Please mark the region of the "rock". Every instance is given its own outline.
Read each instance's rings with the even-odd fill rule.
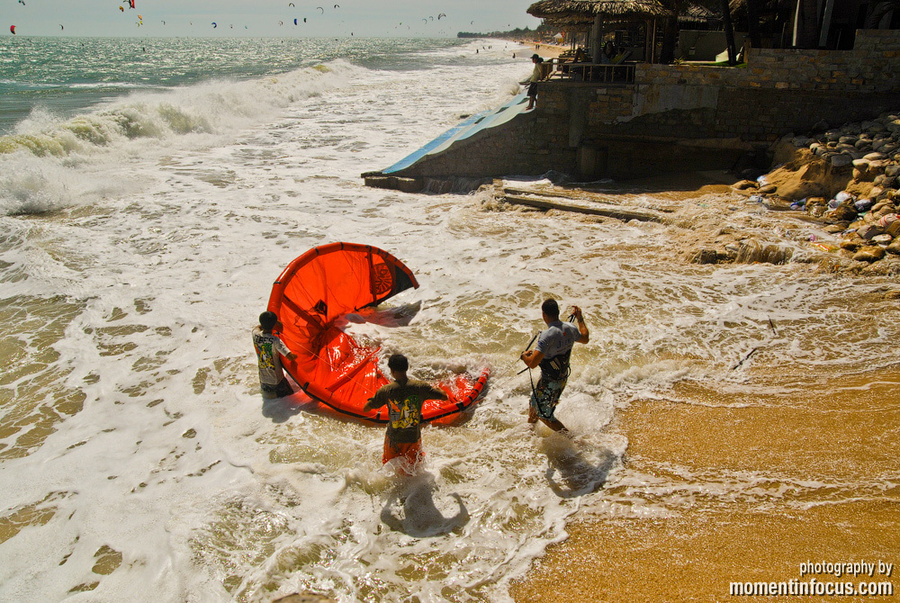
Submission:
[[[856,209],[853,207],[853,203],[852,199],[847,201],[843,202],[836,208],[825,214],[825,219],[830,223],[849,222],[855,219],[857,215]]]
[[[772,194],[777,192],[778,188],[776,184],[766,184],[768,185],[761,186],[758,191],[761,194]]]
[[[694,256],[691,263],[702,264],[718,264],[718,252],[714,249],[700,249]]]
[[[884,233],[890,235],[895,238],[900,237],[900,220],[896,220],[890,223]]]
[[[869,240],[879,235],[884,234],[884,229],[876,224],[866,224],[857,230],[857,234],[864,240]]]
[[[892,243],[889,244],[885,249],[886,252],[896,255],[900,255],[900,238],[895,238]]]
[[[871,263],[882,259],[885,254],[885,250],[878,246],[865,246],[855,253],[852,260]]]
[[[853,160],[850,155],[840,154],[836,154],[831,156],[829,160],[832,166],[836,168],[850,166]]]
[[[809,197],[807,201],[805,208],[808,214],[814,217],[822,217],[827,210],[827,201],[822,197]]]
[[[870,199],[859,199],[853,203],[855,210],[859,213],[864,213],[870,210],[875,203]]]
[[[789,261],[793,253],[792,249],[778,245],[772,244],[764,245],[755,239],[748,239],[740,242],[740,248],[735,259],[735,263],[757,263],[784,264]]]
[[[768,209],[774,211],[786,211],[792,209],[789,201],[780,197],[763,197],[761,201],[762,205]]]
[[[887,159],[887,156],[879,152],[872,152],[864,156],[864,159],[870,161],[882,161]]]
[[[871,242],[878,245],[882,247],[886,247],[892,242],[894,237],[890,235],[886,234],[881,234],[875,236],[871,238]]]
[[[831,224],[824,228],[825,232],[832,234],[836,234],[841,232],[845,229],[842,225],[838,224]]]
[[[865,245],[865,240],[855,232],[854,232],[842,240],[839,248],[855,252]]]
[[[755,181],[746,179],[737,182],[731,186],[733,189],[740,190],[757,189],[759,184]]]

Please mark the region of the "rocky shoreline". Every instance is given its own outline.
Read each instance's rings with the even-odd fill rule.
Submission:
[[[805,264],[819,270],[874,276],[900,276],[900,111],[870,121],[847,124],[836,129],[823,126],[810,136],[786,135],[772,146],[774,168],[766,173],[703,172],[676,176],[666,174],[636,182],[610,183],[571,183],[562,178],[555,184],[545,180],[531,184],[498,180],[484,187],[488,194],[482,205],[488,210],[546,211],[581,214],[581,220],[652,221],[668,226],[674,254],[686,262],[702,264],[748,264],[752,263]]]
[[[808,136],[786,135],[774,146],[774,162],[779,166],[755,179],[740,180],[732,187],[769,210],[803,214],[803,219],[817,224],[835,239],[810,240],[810,248],[832,256],[824,261],[831,269],[881,274],[900,274],[900,189],[900,111],[869,121],[846,124],[838,128],[824,126]],[[703,249],[694,257],[697,262],[741,261],[737,254],[715,250],[715,258],[709,249]]]

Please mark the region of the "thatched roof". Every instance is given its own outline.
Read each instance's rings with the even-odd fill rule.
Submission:
[[[599,16],[605,21],[627,21],[644,20],[650,18],[671,16],[671,11],[663,6],[656,0],[542,0],[531,5],[526,11],[531,15],[558,25],[567,26],[582,26],[592,24],[595,16]]]
[[[698,4],[694,4],[687,7],[682,10],[679,15],[679,21],[690,21],[701,22],[717,20],[721,20],[722,18],[721,14],[715,12],[705,7]]]

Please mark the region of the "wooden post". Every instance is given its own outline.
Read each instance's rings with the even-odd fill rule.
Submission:
[[[592,63],[601,63],[603,28],[602,16],[596,14],[591,31],[591,47]]]
[[[721,0],[721,4],[723,12],[723,25],[725,30],[728,58],[728,65],[736,65],[736,52],[733,27],[732,25],[730,13],[729,0]]]
[[[819,45],[820,48],[828,48],[828,40],[834,6],[834,0],[827,0],[821,28],[820,32]]]

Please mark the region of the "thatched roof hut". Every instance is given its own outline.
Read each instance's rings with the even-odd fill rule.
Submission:
[[[590,32],[590,40],[588,44],[591,48],[594,62],[598,62],[600,55],[600,41],[604,31],[610,24],[631,23],[642,23],[649,33],[646,37],[648,46],[643,52],[652,61],[654,54],[655,20],[673,17],[674,13],[656,0],[540,0],[527,9],[528,13],[555,26],[578,32]]]
[[[644,21],[649,19],[672,16],[672,12],[656,0],[542,0],[531,5],[526,11],[531,15],[548,21],[556,25],[572,27],[590,28],[598,17],[605,22],[621,22]]]

